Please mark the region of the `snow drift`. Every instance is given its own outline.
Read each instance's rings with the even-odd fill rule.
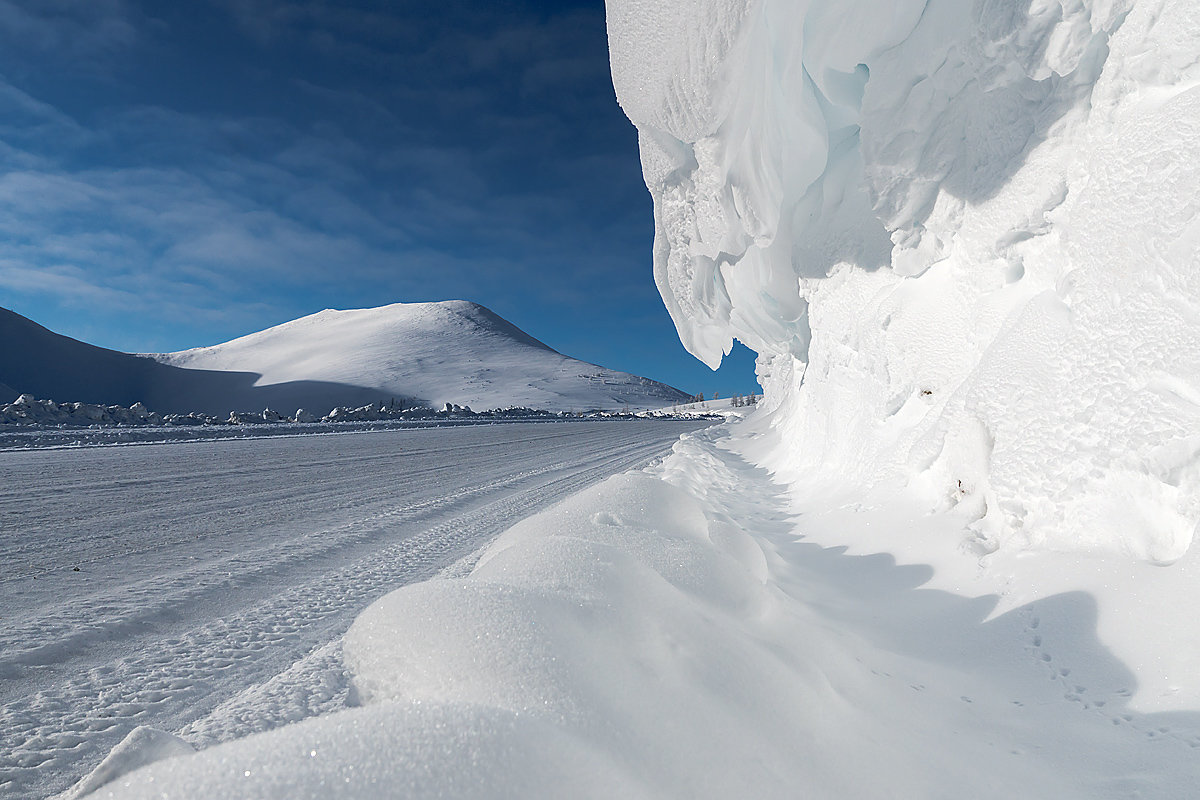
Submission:
[[[860,485],[909,482],[933,505],[970,507],[980,548],[1113,549],[1156,562],[1173,562],[1189,547],[1200,513],[1200,149],[1200,6],[1187,0],[914,0],[793,3],[789,0],[607,0],[613,75],[619,101],[638,129],[645,178],[656,207],[655,278],[687,348],[714,365],[735,336],[756,350],[781,442],[770,463],[793,477],[820,471]]]

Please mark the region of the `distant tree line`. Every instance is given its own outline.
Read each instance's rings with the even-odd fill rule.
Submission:
[[[761,397],[753,393],[743,395],[739,393],[735,393],[730,399],[730,406],[737,407],[754,406]],[[685,400],[674,404],[676,408],[682,405],[691,405],[705,403],[706,399],[704,392],[691,395]],[[712,395],[712,400],[715,401],[719,399],[719,393],[715,391]]]

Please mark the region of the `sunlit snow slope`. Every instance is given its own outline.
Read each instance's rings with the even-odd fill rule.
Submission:
[[[551,410],[617,409],[659,407],[685,398],[683,392],[651,380],[593,365],[562,355],[478,304],[462,300],[433,303],[399,303],[377,308],[352,310],[327,310],[216,346],[152,356],[165,364],[194,369],[241,371],[259,374],[258,387],[301,381],[313,381],[369,388],[383,397],[412,398],[438,408],[449,402],[479,410],[517,406]]]
[[[607,0],[613,75],[619,100],[639,131],[645,180],[655,200],[655,278],[686,346],[713,365],[736,337],[755,349],[780,443],[766,458],[785,477],[869,486],[907,485],[931,507],[969,509],[979,551],[1040,549],[1113,551],[1162,564],[1182,557],[1200,520],[1200,103],[1200,6],[1191,0],[928,0],[794,3],[790,0]]]

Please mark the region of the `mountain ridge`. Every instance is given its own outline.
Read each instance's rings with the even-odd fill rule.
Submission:
[[[480,304],[462,299],[429,303],[397,303],[369,309],[327,309],[216,345],[169,353],[124,353],[94,346],[56,333],[12,311],[0,308],[0,334],[10,344],[0,356],[0,387],[56,400],[128,405],[139,401],[162,413],[224,413],[270,407],[289,412],[300,407],[321,415],[335,406],[393,401],[439,408],[447,403],[481,409],[521,406],[556,411],[658,407],[682,400],[685,393],[656,381],[577,360],[556,351]]]

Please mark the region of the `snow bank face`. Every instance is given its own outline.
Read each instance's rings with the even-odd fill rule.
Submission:
[[[860,482],[909,481],[936,506],[964,505],[975,516],[980,548],[1112,549],[1156,562],[1171,562],[1188,548],[1200,514],[1200,198],[1200,8],[1186,0],[1076,0],[793,3],[789,0],[688,0],[667,6],[647,0],[607,0],[614,83],[622,105],[639,130],[645,180],[655,200],[655,278],[687,348],[714,365],[736,337],[756,349],[782,444],[772,463],[792,478],[817,474]]]

